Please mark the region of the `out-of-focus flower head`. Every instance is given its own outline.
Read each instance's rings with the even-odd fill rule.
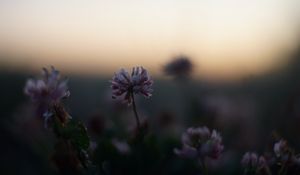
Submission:
[[[121,141],[117,139],[114,139],[111,141],[113,145],[120,154],[125,154],[123,155],[129,154],[131,150],[130,147],[127,142]]]
[[[258,161],[258,165],[259,167],[263,167],[267,166],[267,162],[264,156],[260,156]]]
[[[152,88],[153,82],[152,78],[148,74],[147,70],[142,67],[134,67],[132,70],[131,77],[128,72],[123,69],[122,69],[113,76],[111,83],[112,93],[112,97],[115,98],[119,97],[123,98],[126,103],[131,104],[132,100],[131,94],[140,94],[146,97],[150,97],[152,94],[153,89]]]
[[[288,150],[288,146],[286,141],[282,139],[281,140],[275,143],[274,146],[274,152],[277,157],[281,157],[285,155],[286,154]]]
[[[268,172],[269,170],[269,168],[266,160],[264,156],[259,156],[255,153],[251,152],[246,152],[243,157],[241,161],[243,168],[248,171],[251,170],[255,172],[259,171],[260,172]]]
[[[164,67],[164,71],[166,75],[173,76],[176,78],[183,78],[189,76],[191,73],[193,68],[193,64],[192,63],[188,57],[183,55],[178,55],[180,56],[177,56],[169,63],[165,66]]]
[[[212,132],[206,127],[199,127],[197,128],[188,128],[186,132],[182,134],[182,142],[183,146],[182,149],[174,149],[175,154],[176,154],[181,157],[188,158],[200,158],[209,157],[215,159],[219,158],[224,148],[224,147],[222,143],[222,139],[220,135],[217,131],[213,130]]]
[[[293,149],[289,147],[286,140],[282,139],[275,143],[273,149],[278,161],[280,161],[280,162],[290,166],[298,164],[297,155],[295,155],[295,153]]]
[[[67,97],[71,94],[70,93],[67,86],[67,80],[65,80],[61,81],[59,71],[57,70],[52,66],[51,68],[51,72],[50,72],[45,68],[43,68],[43,77],[40,79],[28,79],[26,83],[24,91],[26,95],[30,96],[33,101],[37,101],[38,102],[43,101],[47,101],[50,103],[57,103],[62,99]]]
[[[255,153],[254,153],[249,152],[245,153],[241,161],[242,166],[245,168],[252,167],[256,167],[258,164],[258,155]]]
[[[24,93],[30,97],[32,101],[38,105],[38,113],[44,117],[46,122],[52,115],[52,113],[51,109],[55,106],[59,105],[62,99],[65,98],[69,97],[70,93],[68,89],[67,82],[67,80],[61,80],[60,75],[58,70],[56,70],[52,65],[50,73],[46,68],[43,68],[43,71],[42,78],[38,79],[28,79],[25,86],[24,91]],[[59,110],[62,108],[56,108]]]
[[[204,148],[203,150],[207,153],[209,157],[216,159],[220,156],[224,148],[224,147],[222,143],[222,139],[219,133],[215,130],[213,130],[210,138],[206,143],[204,146],[205,149],[206,147],[206,151]]]

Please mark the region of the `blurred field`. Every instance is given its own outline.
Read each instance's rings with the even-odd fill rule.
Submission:
[[[139,113],[150,122],[150,127],[162,137],[166,134],[174,138],[178,137],[189,126],[207,126],[217,128],[222,134],[225,147],[223,160],[229,159],[224,172],[238,174],[240,159],[243,153],[248,150],[257,150],[262,152],[267,149],[271,149],[270,141],[273,134],[283,136],[296,150],[300,150],[300,140],[298,136],[300,123],[300,113],[299,109],[300,101],[300,52],[294,54],[291,64],[262,76],[250,76],[236,82],[210,82],[198,80],[174,81],[170,79],[159,79],[154,77],[154,89],[153,98],[146,100],[138,100]],[[52,165],[48,164],[47,152],[51,152],[51,138],[45,129],[41,128],[29,114],[30,108],[29,100],[23,95],[23,89],[26,79],[30,76],[27,74],[2,71],[0,75],[0,102],[1,106],[0,111],[1,120],[0,124],[1,142],[0,147],[2,151],[0,170],[0,174],[53,174]],[[99,116],[104,120],[107,128],[118,128],[117,120],[122,120],[127,124],[132,117],[131,110],[125,105],[120,105],[115,108],[114,103],[111,99],[109,84],[110,77],[82,77],[67,75],[69,79],[69,86],[72,96],[65,102],[73,118],[82,120],[88,124],[90,119],[95,116]],[[172,125],[164,125],[170,123]]]

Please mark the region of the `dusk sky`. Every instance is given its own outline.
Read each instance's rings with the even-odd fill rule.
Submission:
[[[141,65],[146,66],[154,75],[159,75],[162,66],[174,56],[181,54],[189,55],[196,66],[195,76],[206,78],[231,78],[260,73],[286,61],[284,55],[295,48],[299,44],[300,24],[300,0],[294,0],[167,0],[112,0],[66,1],[0,0],[0,63],[12,67],[26,67],[35,70],[48,65],[54,65],[65,71],[88,74],[110,74],[121,67],[128,68],[132,66]]]

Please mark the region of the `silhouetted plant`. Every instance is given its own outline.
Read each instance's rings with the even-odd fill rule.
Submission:
[[[90,141],[85,127],[82,122],[75,122],[65,109],[61,99],[69,97],[70,93],[67,86],[67,80],[61,81],[59,71],[52,67],[50,73],[45,67],[43,70],[42,78],[38,79],[29,79],[27,82],[24,90],[25,94],[29,96],[36,106],[38,117],[44,117],[45,128],[53,131],[56,137],[55,151],[52,156],[53,161],[62,174],[79,174],[89,167],[89,163],[87,152]]]
[[[190,58],[184,55],[181,55],[177,56],[166,65],[165,64],[163,71],[164,69],[165,74],[173,77],[177,79],[189,78],[187,77],[192,73],[193,67],[193,65],[191,61],[190,62]]]
[[[222,143],[222,139],[219,133],[215,130],[211,131],[206,127],[199,127],[197,128],[188,128],[186,132],[182,134],[181,143],[182,141],[182,149],[174,149],[175,154],[183,158],[188,158],[198,160],[201,166],[203,175],[204,174],[208,174],[206,165],[205,161],[206,157],[209,157],[213,159],[218,159],[223,151],[224,147]]]
[[[140,128],[140,122],[139,117],[137,111],[135,99],[134,95],[136,94],[140,94],[148,98],[151,97],[153,89],[152,90],[153,81],[149,75],[147,71],[147,70],[142,67],[134,67],[132,70],[131,77],[128,72],[123,69],[122,69],[117,73],[113,76],[111,83],[112,92],[113,94],[113,98],[121,97],[128,105],[132,104],[137,124],[137,128]]]

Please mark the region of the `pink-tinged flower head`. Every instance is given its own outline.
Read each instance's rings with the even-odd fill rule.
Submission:
[[[247,152],[243,155],[242,161],[241,159],[241,163],[243,167],[247,167],[250,163],[250,157],[251,153]]]
[[[277,157],[279,157],[283,155],[287,150],[288,148],[287,144],[285,140],[280,140],[280,141],[274,144],[274,151]]]
[[[280,157],[284,155],[288,150],[288,146],[286,141],[284,140],[280,140],[280,141],[274,144],[274,148],[273,148],[275,153],[277,157]]]
[[[215,130],[213,130],[211,136],[211,137],[207,143],[205,144],[206,150],[206,154],[210,157],[216,159],[220,156],[224,148],[224,146],[222,144],[222,139],[219,133]]]
[[[199,154],[197,149],[188,145],[182,145],[184,146],[180,149],[175,148],[174,151],[175,154],[180,157],[185,158],[197,158]]]
[[[251,169],[261,171],[268,171],[268,165],[266,160],[264,156],[259,156],[255,153],[251,152],[246,152],[248,153],[245,153],[241,161],[243,168],[247,169]]]
[[[32,101],[36,103],[38,106],[39,114],[43,115],[46,119],[50,117],[51,113],[50,109],[56,105],[59,104],[62,99],[67,97],[71,94],[70,93],[67,86],[67,80],[62,80],[61,81],[59,72],[60,71],[56,70],[52,65],[50,73],[45,67],[43,70],[42,78],[38,79],[28,79],[25,86],[24,91],[24,93],[30,97]]]
[[[182,134],[182,145],[183,143],[182,149],[174,149],[175,154],[176,154],[181,157],[189,158],[193,158],[197,157],[201,158],[208,157],[215,159],[219,158],[224,148],[224,147],[222,143],[222,139],[220,135],[217,131],[213,130],[212,132],[206,127],[199,127],[197,128],[188,128],[186,132]]]
[[[256,167],[258,163],[258,157],[256,153],[246,152],[248,153],[245,153],[242,159],[241,163],[244,168],[252,167]]]
[[[146,97],[150,97],[152,94],[152,89],[153,81],[149,75],[147,71],[147,70],[142,67],[134,67],[132,70],[131,77],[128,72],[123,69],[122,69],[113,76],[111,83],[113,98],[122,97],[129,104],[131,104],[132,99],[131,95],[134,94],[140,94]]]
[[[193,67],[193,65],[187,56],[181,55],[178,56],[173,59],[175,60],[173,60],[164,67],[164,71],[166,75],[177,77],[175,78],[180,78],[188,76],[191,74]]]
[[[196,147],[200,144],[202,144],[206,142],[210,137],[211,134],[208,128],[206,127],[200,127],[196,128],[188,128],[186,132],[182,134],[182,143],[186,145],[190,145],[191,146]]]
[[[130,153],[131,149],[127,142],[121,141],[117,139],[113,139],[112,141],[112,145],[115,147],[118,152],[125,155]]]
[[[263,168],[267,166],[267,162],[264,156],[260,156],[258,162],[258,166],[259,168]]]

